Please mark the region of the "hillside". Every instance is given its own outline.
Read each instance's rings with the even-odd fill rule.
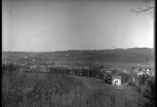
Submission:
[[[149,48],[133,48],[129,49],[122,49],[104,50],[73,50],[65,51],[47,52],[2,52],[2,60],[6,60],[18,62],[32,61],[32,59],[35,59],[37,61],[48,61],[66,63],[90,63],[92,64],[98,62],[98,63],[111,62],[121,62],[126,63],[124,62],[131,63],[141,63],[150,62],[154,61],[154,50]],[[27,58],[23,58],[26,57],[27,55]]]
[[[102,103],[101,101],[104,97],[105,95],[105,99],[103,101],[107,106],[108,107],[113,107],[113,105],[110,105],[108,101],[110,100],[111,96],[113,96],[115,98],[116,102],[116,106],[119,107],[125,107],[129,106],[134,107],[138,107],[137,102],[144,101],[143,96],[142,98],[141,94],[136,91],[135,90],[133,87],[126,85],[122,85],[122,89],[118,89],[113,86],[106,83],[103,80],[99,79],[91,78],[87,77],[77,76],[70,76],[77,79],[81,81],[85,84],[85,89],[82,90],[82,97],[83,101],[88,100],[86,99],[91,99],[91,100],[95,98],[98,105]],[[94,103],[93,100],[92,103]],[[129,104],[124,104],[127,103]]]

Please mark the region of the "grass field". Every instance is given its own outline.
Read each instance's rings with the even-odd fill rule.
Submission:
[[[81,98],[82,102],[81,103],[81,107],[87,107],[86,101],[87,102],[88,101],[91,103],[87,106],[92,107],[95,103],[97,105],[94,107],[100,107],[102,102],[103,102],[104,105],[108,107],[140,107],[136,104],[143,101],[145,101],[144,100],[141,94],[136,91],[133,87],[126,85],[121,85],[122,89],[118,89],[118,88],[110,84],[106,83],[102,79],[87,77],[81,76],[67,75],[71,78],[75,78],[73,79],[76,80],[81,81],[84,85],[84,87],[82,87],[81,94]],[[22,73],[22,72],[19,74],[25,74],[30,78],[38,77],[39,78],[45,78],[47,74],[48,73]],[[68,94],[68,96],[70,103],[73,99],[74,101],[74,93],[72,90],[72,92]],[[80,103],[77,104],[76,103],[74,107],[80,106],[79,105]],[[67,85],[71,85],[73,84],[69,84]],[[115,103],[115,105],[112,104]],[[79,97],[78,98],[79,100]]]
[[[144,99],[143,99],[141,94],[134,90],[134,88],[130,86],[126,85],[122,85],[122,89],[118,89],[117,87],[110,85],[112,84],[104,83],[106,82],[100,79],[93,78],[80,76],[73,76],[71,77],[76,78],[82,81],[85,85],[86,86],[82,93],[83,93],[83,97],[85,97],[82,99],[86,99],[90,96],[91,97],[95,95],[93,94],[101,94],[100,97],[97,98],[97,100],[103,96],[107,102],[107,103],[110,102],[111,96],[114,96],[116,101],[116,107],[126,107],[126,105],[130,107],[138,107],[137,103],[144,101]],[[108,107],[112,106],[110,105],[108,105]]]
[[[106,82],[101,79],[94,78],[81,76],[72,76],[74,75],[70,76],[78,79],[82,81],[83,81],[83,82],[88,89],[108,89],[112,88],[110,84],[104,83]]]

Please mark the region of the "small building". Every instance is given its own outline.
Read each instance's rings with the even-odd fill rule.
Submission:
[[[29,57],[25,56],[23,57],[26,59]]]
[[[137,73],[137,76],[143,76],[145,74],[143,73],[145,72],[141,71]]]
[[[127,73],[128,73],[126,69],[125,69],[120,72]]]
[[[112,77],[112,85],[120,86],[121,85],[121,81],[122,77],[117,75],[113,76]]]
[[[108,73],[112,73],[112,71],[111,70],[107,70],[104,72]]]

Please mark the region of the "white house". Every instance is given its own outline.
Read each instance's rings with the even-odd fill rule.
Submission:
[[[121,76],[112,76],[112,85],[120,86],[121,84]]]
[[[26,59],[29,57],[25,56],[23,57]]]
[[[137,75],[140,76],[144,75],[144,72],[140,71],[142,72],[138,72]]]
[[[107,73],[111,73],[111,71],[109,70],[104,71]]]

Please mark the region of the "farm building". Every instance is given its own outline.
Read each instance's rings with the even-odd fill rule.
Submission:
[[[137,73],[138,78],[140,76],[142,76],[146,73],[142,71],[141,71]]]
[[[121,76],[115,75],[116,76],[112,76],[112,85],[120,86],[121,84]]]

